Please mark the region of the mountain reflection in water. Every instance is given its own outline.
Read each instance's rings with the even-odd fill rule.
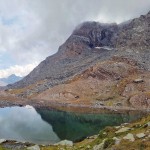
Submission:
[[[73,141],[78,141],[88,136],[95,135],[93,134],[98,134],[100,130],[105,128],[107,126],[111,126],[118,125],[125,122],[130,122],[142,116],[142,114],[118,114],[81,114],[65,112],[53,110],[43,110],[37,109],[37,111],[41,116],[41,118],[47,122],[51,125],[52,125],[54,131],[61,140],[67,139]]]

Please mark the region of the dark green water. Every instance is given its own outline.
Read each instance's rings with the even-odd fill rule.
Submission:
[[[0,139],[4,139],[22,141],[30,142],[38,144],[46,144],[55,143],[61,140],[68,139],[66,140],[78,141],[88,136],[93,135],[99,133],[100,130],[103,129],[107,126],[111,126],[118,125],[125,122],[129,122],[141,117],[143,115],[141,114],[85,114],[69,113],[60,111],[52,110],[36,110],[32,107],[13,107],[9,108],[0,108]]]

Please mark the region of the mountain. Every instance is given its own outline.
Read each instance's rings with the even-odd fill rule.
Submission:
[[[0,86],[6,86],[7,84],[5,82],[1,81],[0,82]]]
[[[97,22],[86,22],[78,26],[64,44],[60,46],[58,52],[52,56],[48,57],[42,62],[28,75],[20,81],[8,86],[12,93],[21,96],[34,99],[42,99],[61,103],[74,104],[89,104],[93,106],[98,105],[126,107],[146,108],[150,108],[150,60],[150,11],[148,14],[140,16],[140,17],[118,25],[116,24],[104,24]]]
[[[16,82],[21,80],[22,78],[22,77],[17,76],[14,74],[10,75],[9,77],[5,78],[0,78],[0,84],[1,86],[5,86],[9,84],[12,84]]]

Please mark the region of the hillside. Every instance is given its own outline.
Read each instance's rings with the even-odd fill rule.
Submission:
[[[52,56],[48,57],[35,68],[32,72],[19,82],[8,86],[12,94],[16,94],[18,96],[25,97],[31,99],[43,99],[43,100],[69,104],[86,104],[94,106],[97,105],[106,106],[129,107],[133,107],[141,109],[145,109],[150,108],[150,56],[150,13],[143,15],[128,22],[117,25],[118,24],[104,24],[96,22],[86,22],[78,26],[64,44],[60,46],[58,52]]]

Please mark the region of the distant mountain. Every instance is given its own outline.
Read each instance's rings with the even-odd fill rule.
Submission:
[[[10,75],[9,77],[5,78],[0,78],[0,86],[5,86],[9,84],[12,84],[16,82],[21,80],[22,78],[23,77],[17,76],[14,74]]]
[[[6,86],[7,84],[5,82],[1,81],[0,82],[0,86]]]

